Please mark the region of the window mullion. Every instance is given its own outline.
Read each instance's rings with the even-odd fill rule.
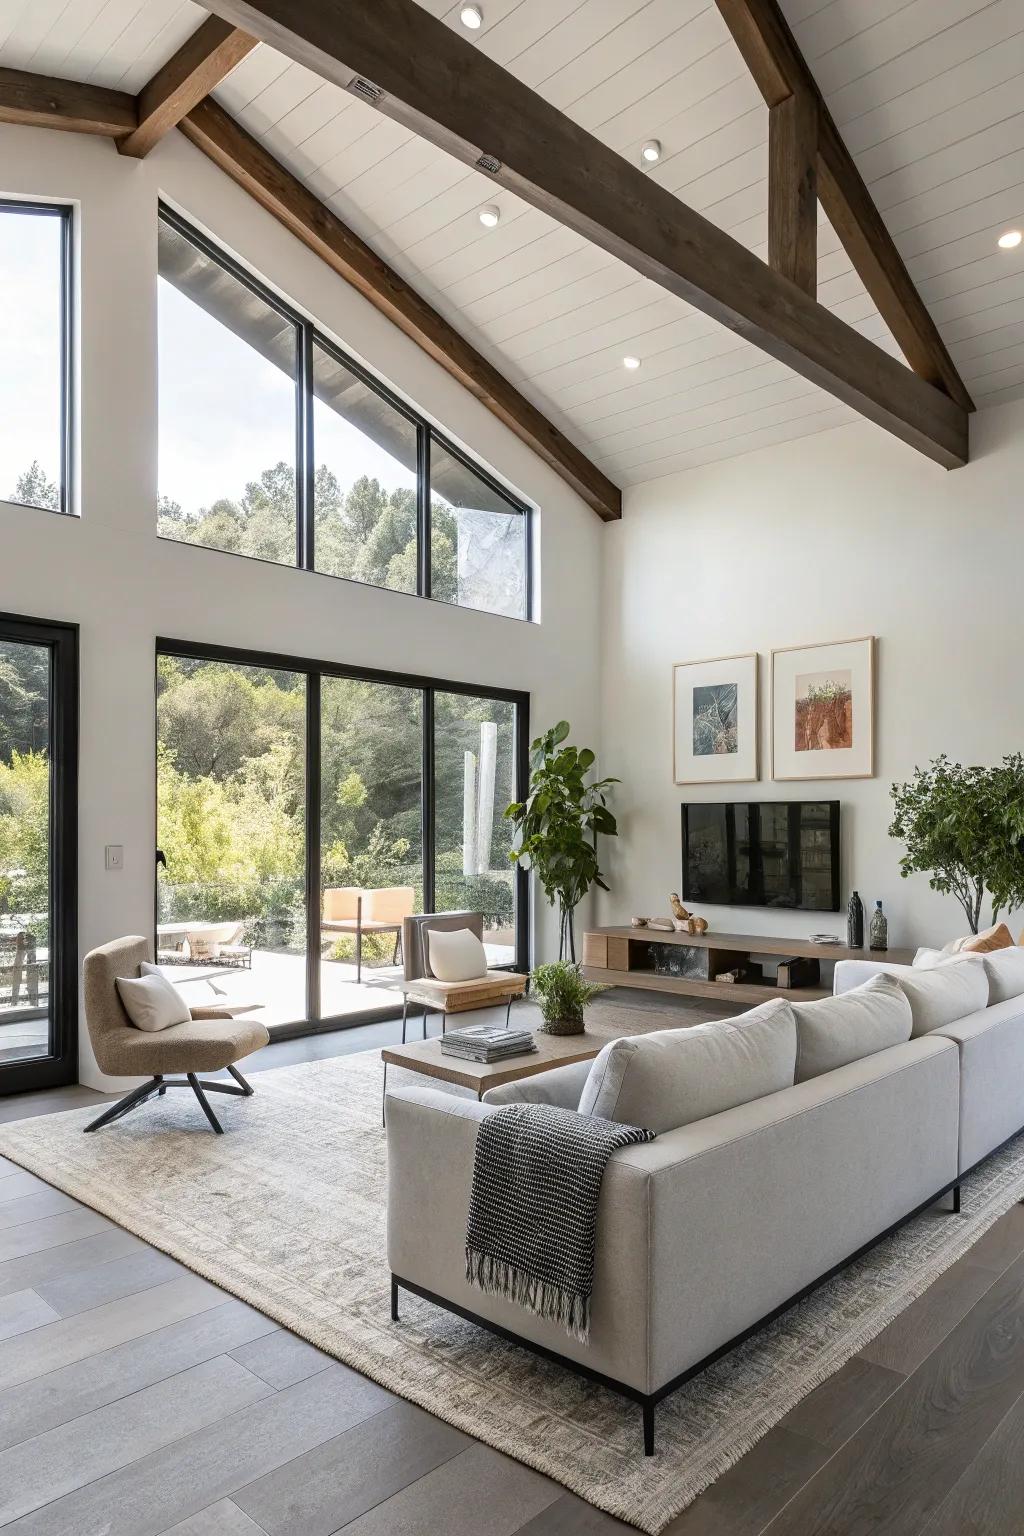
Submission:
[[[308,570],[315,570],[315,450],[313,434],[313,333],[311,325],[302,321],[297,331],[298,362],[296,392],[297,407],[296,414],[297,441],[296,446],[296,506],[297,566]]]
[[[430,430],[421,422],[418,427],[417,484],[417,591],[420,596],[427,597],[431,596],[431,565],[432,543],[430,498]]]

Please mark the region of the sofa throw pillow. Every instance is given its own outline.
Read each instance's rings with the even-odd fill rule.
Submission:
[[[796,1024],[788,1002],[775,999],[734,1019],[615,1040],[604,1047],[592,1065],[579,1102],[580,1113],[645,1127],[660,1134],[789,1087],[793,1084],[796,1054]]]
[[[909,1000],[913,1016],[913,1037],[918,1037],[987,1008],[989,999],[989,981],[981,957],[976,957],[961,963],[941,965],[932,970],[902,972],[897,981]]]
[[[913,968],[931,970],[941,966],[959,963],[969,963],[975,958],[971,953],[964,951],[958,951],[952,952],[946,949],[936,949],[924,947],[916,951],[912,964]]]
[[[486,952],[480,938],[468,928],[451,930],[427,929],[428,958],[431,971],[437,980],[448,983],[471,981],[485,977],[487,972]]]
[[[151,973],[135,978],[117,978],[116,983],[121,1000],[132,1024],[137,1028],[147,1032],[158,1032],[177,1024],[189,1022],[192,1014],[177,989],[159,972]]]
[[[1024,994],[1024,948],[1014,947],[984,954],[982,964],[988,977],[990,1005],[1008,1001]]]
[[[911,1039],[913,1019],[910,1003],[894,977],[882,974],[841,995],[807,1003],[792,1003],[797,1028],[796,1082],[803,1082]]]
[[[946,953],[986,953],[1014,946],[1014,941],[1006,924],[1001,922],[977,934],[971,934],[954,941],[944,949]]]

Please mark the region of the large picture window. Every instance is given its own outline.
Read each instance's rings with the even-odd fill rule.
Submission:
[[[159,233],[159,350],[160,413],[158,533],[166,537],[519,619],[531,617],[530,510],[473,462],[299,314],[169,209],[162,208]]]
[[[72,510],[70,461],[71,295],[71,209],[64,206],[0,200],[0,301],[4,318],[0,330],[0,500],[65,513]]]
[[[301,660],[161,641],[157,661],[158,836],[156,946],[159,958],[191,1000],[261,1003],[261,1017],[273,1031],[330,1021],[333,1027],[391,1016],[401,1009],[402,920],[415,912],[481,911],[489,965],[528,969],[527,876],[510,861],[511,829],[503,808],[525,791],[528,696]]]

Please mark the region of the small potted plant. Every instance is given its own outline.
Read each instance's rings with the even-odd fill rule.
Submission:
[[[603,984],[589,983],[583,978],[577,964],[561,961],[542,965],[534,969],[531,976],[532,989],[538,1001],[543,1018],[542,1031],[556,1035],[569,1035],[583,1033],[585,1029],[584,1010],[597,995],[608,988]]]

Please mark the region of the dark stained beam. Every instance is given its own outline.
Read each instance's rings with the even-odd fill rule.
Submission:
[[[776,0],[716,0],[717,6],[771,111],[793,96],[815,104],[818,117],[818,195],[830,221],[871,298],[915,373],[943,390],[966,412],[975,409],[969,394],[847,148]]]
[[[259,41],[215,16],[209,16],[161,68],[137,97],[138,127],[117,143],[119,153],[141,159],[229,74],[242,59],[258,45]]]
[[[0,68],[0,122],[57,129],[117,138],[134,129],[137,121],[135,98],[126,93],[69,80],[55,78],[7,68]]]
[[[814,103],[801,94],[791,96],[771,108],[769,116],[769,226],[768,259],[772,269],[796,284],[813,298],[816,294],[817,272],[817,114]]]
[[[969,456],[966,409],[855,331],[721,230],[689,208],[411,0],[209,0],[213,10],[319,74],[373,102],[379,110],[485,174],[724,325],[946,467],[964,464]]]
[[[210,98],[193,109],[178,125],[185,136],[302,242],[328,264],[494,414],[557,473],[607,522],[621,517],[621,491],[394,270]]]

